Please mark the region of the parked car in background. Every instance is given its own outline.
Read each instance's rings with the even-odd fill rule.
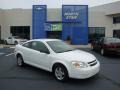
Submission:
[[[120,39],[119,38],[107,37],[102,37],[104,38],[100,38],[96,40],[94,40],[91,44],[92,51],[93,50],[98,51],[102,54],[100,55],[112,54],[116,54],[120,55]]]
[[[9,37],[4,40],[5,44],[15,44],[15,45],[19,43],[19,44],[27,41],[27,39],[23,39],[18,36],[13,36]]]
[[[85,79],[91,77],[95,75],[99,72],[100,67],[100,63],[99,62],[95,56],[87,52],[80,50],[75,49],[73,48],[69,45],[60,40],[56,39],[37,39],[35,40],[31,40],[24,43],[20,45],[21,44],[16,45],[15,50],[15,55],[17,59],[17,65],[19,66],[23,66],[25,62],[26,63],[39,68],[52,72],[57,80],[61,81],[65,81],[66,80],[70,77],[71,78],[81,79]]]

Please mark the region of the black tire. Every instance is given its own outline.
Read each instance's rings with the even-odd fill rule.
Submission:
[[[16,41],[13,43],[16,45],[19,43]]]
[[[53,73],[56,79],[56,80],[64,82],[68,80],[69,76],[68,77],[68,72],[66,68],[66,67],[61,64],[56,64],[58,65],[55,65],[53,69]]]
[[[21,67],[24,66],[24,62],[22,57],[23,56],[19,55],[17,57],[17,65]]]

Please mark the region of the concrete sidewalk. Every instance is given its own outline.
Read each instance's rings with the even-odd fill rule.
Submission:
[[[91,44],[87,44],[89,45],[72,45],[72,47],[77,48],[91,48]]]

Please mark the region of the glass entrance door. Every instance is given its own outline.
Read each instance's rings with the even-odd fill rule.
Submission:
[[[47,38],[57,39],[61,39],[61,31],[47,31]]]

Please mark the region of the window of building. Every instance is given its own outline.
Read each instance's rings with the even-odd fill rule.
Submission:
[[[113,24],[115,24],[120,23],[120,16],[116,17],[113,17]]]
[[[113,30],[113,37],[115,37],[120,38],[120,30]]]
[[[18,36],[22,38],[29,39],[30,39],[30,26],[11,26],[10,28],[10,32],[12,35],[13,36]]]
[[[89,27],[89,42],[93,41],[93,40],[101,37],[105,37],[105,27]]]

